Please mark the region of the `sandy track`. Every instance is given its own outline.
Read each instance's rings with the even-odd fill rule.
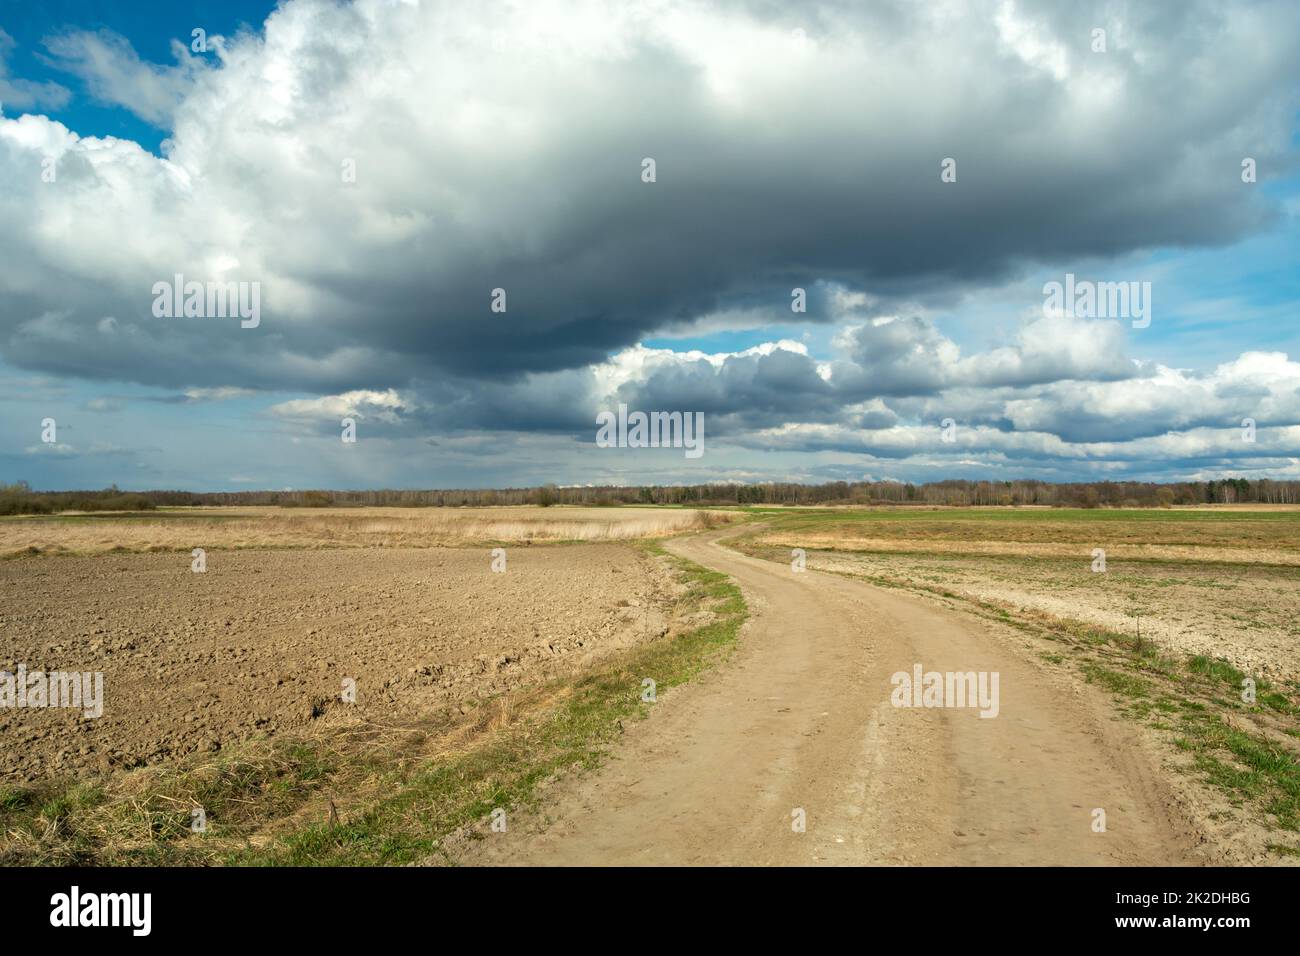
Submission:
[[[857,582],[738,555],[718,544],[732,529],[673,541],[670,550],[737,579],[754,613],[732,662],[663,698],[650,719],[634,726],[610,763],[598,772],[554,787],[536,818],[514,820],[506,833],[487,833],[457,857],[465,864],[758,864],[962,864],[1160,865],[1197,862],[1189,833],[1168,809],[1171,800],[1121,725],[1110,720],[1103,701],[1038,667],[1022,649],[964,618]],[[916,664],[938,671],[999,671],[1001,715],[982,720],[973,709],[896,708],[890,705],[890,676]],[[1107,833],[1092,832],[1092,809],[1106,810]],[[792,832],[792,810],[806,811],[807,832]]]

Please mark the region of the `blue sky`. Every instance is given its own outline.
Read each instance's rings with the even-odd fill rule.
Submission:
[[[17,42],[10,64],[11,74],[35,81],[59,83],[74,92],[65,108],[49,110],[47,114],[84,136],[111,136],[130,139],[157,154],[169,131],[147,122],[122,108],[96,101],[80,78],[52,64],[44,40],[70,31],[110,31],[127,38],[142,59],[152,63],[172,64],[172,41],[192,42],[192,31],[198,27],[215,34],[232,35],[244,28],[257,30],[276,4],[267,0],[231,0],[219,3],[203,0],[46,0],[38,4],[5,0],[0,5],[0,26]]]
[[[1300,15],[1287,3],[1157,3],[1122,12],[1102,4],[976,3],[941,25],[907,3],[780,12],[761,4],[628,4],[583,14],[565,3],[498,9],[486,4],[347,0],[2,3],[0,21],[0,212],[12,226],[0,243],[0,478],[47,488],[477,487],[544,483],[986,478],[1201,480],[1218,475],[1300,479],[1300,120]],[[594,415],[615,405],[706,414],[708,453],[693,461],[672,450],[595,448]],[[190,280],[257,283],[264,304],[260,324],[155,316],[151,288],[181,272]],[[1041,288],[1069,272],[1085,280],[1151,283],[1153,322],[1139,329],[1125,315],[1048,315]],[[355,446],[338,440],[343,417],[360,423]],[[790,311],[791,288],[810,290],[808,312]],[[188,50],[195,27],[215,39],[206,53]],[[511,295],[507,313],[487,308],[496,287]],[[1243,445],[1240,423],[1258,419],[1259,441]],[[940,159],[957,157],[956,181],[940,180]],[[1097,24],[1109,31],[1106,52],[1088,47]],[[1258,182],[1241,182],[1240,162],[1257,160]],[[956,442],[939,441],[942,419],[958,422]],[[58,441],[41,441],[44,419],[56,419]],[[655,182],[641,176],[645,156],[657,159]]]

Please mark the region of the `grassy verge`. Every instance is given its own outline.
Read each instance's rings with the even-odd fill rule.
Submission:
[[[199,765],[137,772],[107,788],[72,783],[33,788],[0,788],[0,864],[325,865],[381,865],[446,861],[445,842],[449,836],[469,834],[497,807],[512,813],[538,805],[541,785],[565,773],[597,766],[629,721],[645,717],[653,705],[642,700],[644,678],[653,679],[658,693],[689,680],[728,654],[747,612],[738,588],[725,576],[665,553],[656,542],[642,546],[672,563],[686,587],[673,612],[679,618],[710,610],[707,623],[645,643],[584,673],[476,704],[464,724],[397,728],[361,728],[292,741],[262,742]],[[193,808],[204,810],[206,831],[191,830]]]

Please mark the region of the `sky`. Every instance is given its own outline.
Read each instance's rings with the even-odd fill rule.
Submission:
[[[218,490],[860,480],[1204,480],[1216,477],[1300,479],[1300,11],[1294,2],[827,2],[421,2],[417,0],[50,0],[0,3],[0,479],[38,487]],[[703,454],[598,443],[597,415],[627,410],[701,416]],[[196,295],[191,314],[167,314],[177,292],[220,286],[245,293],[245,311]],[[1069,286],[1102,293],[1094,304],[1050,292]]]

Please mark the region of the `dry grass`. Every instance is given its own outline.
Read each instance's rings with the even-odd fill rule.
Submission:
[[[1300,509],[1295,506],[1204,506],[1193,509],[1094,509],[982,508],[942,509],[841,509],[782,514],[759,539],[762,543],[816,549],[878,553],[1023,557],[1037,559],[1064,558],[1089,555],[1093,547],[1105,548],[1109,557],[1149,561],[1219,562],[1300,566]]]
[[[328,508],[324,509],[248,508],[177,508],[148,513],[42,516],[0,519],[0,557],[30,554],[92,554],[116,551],[188,551],[192,549],[422,547],[645,539],[696,530],[739,519],[735,513],[679,509],[550,507],[521,506],[488,508]]]
[[[1141,633],[1173,653],[1224,658],[1247,673],[1280,681],[1300,679],[1300,510],[1293,506],[1218,506],[1182,509],[1013,509],[845,510],[785,514],[769,519],[741,548],[786,562],[793,547],[806,549],[810,567],[852,574],[891,584],[939,589],[951,595],[1079,621],[1114,632]],[[1093,549],[1106,551],[1107,573],[1093,572]]]
[[[1046,542],[1005,540],[949,540],[939,537],[926,538],[919,536],[904,538],[870,537],[846,533],[817,534],[812,533],[799,536],[799,544],[807,549],[833,550],[906,554],[944,554],[956,556],[1059,558],[1076,558],[1081,554],[1090,554],[1091,547],[1100,541],[1096,535],[1081,544],[1073,541]],[[1300,566],[1300,553],[1288,548],[1200,547],[1188,544],[1179,545],[1133,543],[1106,538],[1107,557],[1148,561],[1191,562],[1252,563]],[[778,544],[776,535],[765,541]]]

